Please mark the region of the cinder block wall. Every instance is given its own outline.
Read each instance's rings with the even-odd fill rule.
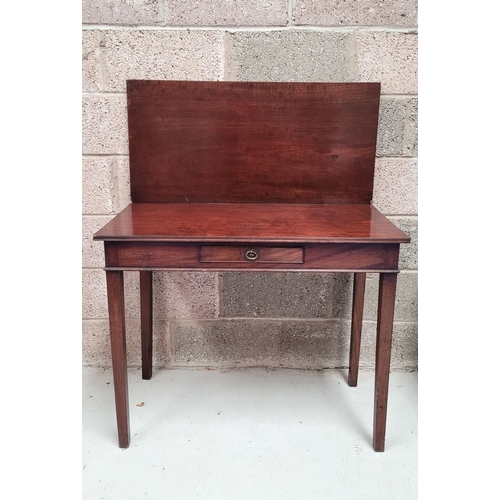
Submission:
[[[382,81],[382,92],[373,204],[413,238],[411,244],[402,246],[398,283],[392,358],[393,368],[411,370],[417,367],[417,9],[415,0],[83,0],[83,361],[85,365],[110,366],[103,244],[92,242],[92,234],[130,202],[129,193],[125,81],[131,79],[245,80],[264,81]],[[156,273],[154,280],[154,354],[156,367],[214,367],[259,366],[314,368],[347,366],[348,361],[352,276],[347,274],[243,273]],[[125,273],[128,353],[130,365],[140,365],[138,273]],[[373,368],[376,323],[377,275],[368,275],[360,365]]]

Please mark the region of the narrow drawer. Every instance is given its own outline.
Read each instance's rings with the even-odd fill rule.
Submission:
[[[200,248],[200,262],[211,263],[231,263],[248,262],[271,263],[296,263],[300,264],[304,262],[304,252],[302,247],[277,247],[255,246],[232,246],[210,245],[202,245]]]

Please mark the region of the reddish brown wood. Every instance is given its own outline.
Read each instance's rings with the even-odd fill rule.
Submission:
[[[124,296],[123,271],[106,271],[111,348],[116,409],[119,443],[120,448],[127,448],[130,442],[128,392],[127,369],[127,359],[125,329],[125,315]]]
[[[375,393],[374,416],[374,426],[373,445],[375,451],[384,451],[385,447],[385,441],[387,408],[391,350],[394,311],[396,290],[397,274],[381,273],[379,283],[378,315],[377,324],[376,356],[375,365]]]
[[[387,245],[387,250],[385,256],[385,269],[397,269],[399,261],[399,254],[400,244],[395,244],[393,245]]]
[[[380,83],[305,83],[128,81],[127,85],[131,186],[132,201],[136,203],[153,202],[200,203],[208,202],[303,203],[370,203],[372,197],[380,89]]]
[[[350,244],[339,243],[337,244],[317,244],[305,245],[305,266],[311,269],[337,270],[346,272],[357,271],[371,272],[383,269],[397,271],[397,266],[390,268],[386,265],[386,257],[388,252],[392,252],[393,246],[400,246],[397,244],[370,244],[354,243]]]
[[[397,243],[408,242],[409,238],[376,209],[369,205],[315,205],[281,204],[274,205],[258,204],[216,204],[132,203],[94,235],[96,240],[117,240],[215,242],[227,243],[232,242],[253,243],[257,242],[322,243]]]
[[[269,247],[256,245],[242,246],[203,245],[202,245],[200,248],[200,262],[205,263],[239,263],[248,261],[262,263],[289,263],[302,264],[304,260],[304,251],[302,247],[276,247],[278,246]],[[248,253],[256,252],[254,257],[253,253],[249,258]]]
[[[140,271],[140,291],[141,313],[141,339],[142,361],[142,379],[151,379],[152,375],[152,367],[153,333],[153,286],[152,271]]]
[[[374,429],[374,449],[381,452],[384,448],[391,340],[399,246],[411,240],[371,205],[373,184],[380,83],[301,83],[129,81],[127,85],[132,203],[94,235],[94,239],[104,241],[105,251],[115,392],[120,446],[125,448],[129,442],[123,285],[122,270],[139,270],[141,274],[141,319],[144,378],[151,378],[152,367],[152,270],[323,271],[355,272],[349,385],[357,384],[364,289],[367,272],[381,272],[377,329]],[[244,255],[250,249],[258,250],[259,258],[253,261]]]
[[[353,299],[352,316],[351,329],[350,356],[348,378],[348,385],[353,387],[357,386],[359,365],[361,337],[364,303],[366,277],[366,273],[354,272]]]
[[[392,255],[398,248],[400,244],[303,244],[303,263],[255,260],[251,261],[244,259],[237,261],[200,262],[200,250],[201,246],[194,243],[179,243],[128,241],[105,241],[106,269],[121,269],[138,270],[142,269],[159,270],[230,270],[247,271],[268,270],[297,271],[342,271],[346,272],[357,271],[376,272],[381,270],[397,272],[397,264],[391,267],[387,266],[387,254]],[[235,245],[234,254],[243,253],[254,246],[249,245]],[[271,254],[277,248],[283,248],[270,246]],[[264,246],[260,245],[255,247],[262,250]]]

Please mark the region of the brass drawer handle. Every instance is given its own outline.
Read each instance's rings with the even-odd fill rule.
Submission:
[[[259,258],[259,254],[257,250],[253,249],[250,249],[246,251],[245,256],[247,260],[253,261],[257,260]]]

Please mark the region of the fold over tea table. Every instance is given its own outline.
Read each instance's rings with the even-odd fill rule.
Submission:
[[[348,384],[357,385],[366,273],[380,273],[375,369],[375,392],[373,446],[376,451],[384,451],[392,331],[400,244],[411,240],[371,204],[372,199],[380,90],[379,83],[293,83],[142,81],[127,81],[131,204],[95,234],[93,239],[104,241],[114,385],[120,447],[127,448],[130,442],[128,400],[123,271],[140,272],[142,363],[143,379],[152,377],[152,273],[157,270],[230,271],[344,272],[354,273],[354,286]]]

